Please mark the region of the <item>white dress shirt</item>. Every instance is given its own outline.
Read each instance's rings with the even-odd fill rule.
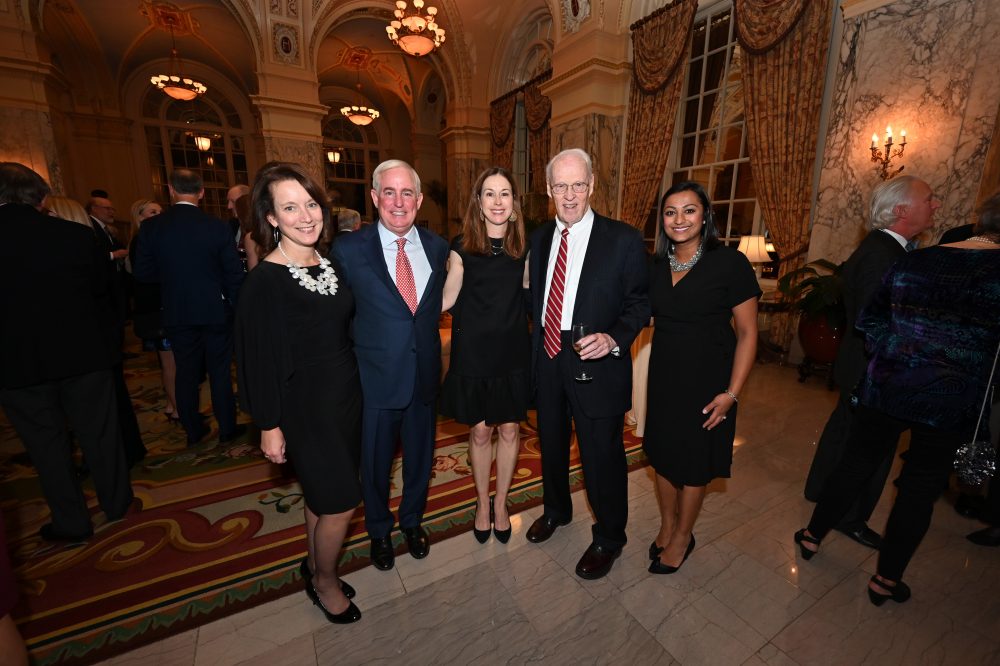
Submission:
[[[889,229],[883,227],[882,231],[887,234],[891,237],[895,239],[905,249],[909,250],[908,246],[910,241],[901,235]]]
[[[571,330],[573,323],[573,312],[581,274],[593,226],[594,216],[593,210],[589,206],[582,218],[570,227],[568,236],[566,276],[564,288],[560,330]],[[545,292],[542,307],[543,314],[546,310],[550,286],[561,242],[562,231],[568,227],[556,216],[556,226],[554,231],[546,273]]]
[[[404,237],[408,240],[404,245],[407,257],[410,263],[416,289],[417,300],[419,304],[431,276],[432,270],[423,248],[420,237],[414,225]],[[389,275],[395,283],[396,277],[396,262],[398,250],[397,240],[399,237],[379,223],[378,231],[384,258]]]

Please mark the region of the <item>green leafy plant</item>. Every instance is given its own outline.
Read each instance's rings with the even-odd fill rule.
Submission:
[[[835,326],[843,324],[845,317],[843,298],[843,286],[840,274],[841,266],[824,259],[819,259],[785,275],[778,280],[777,287],[784,300],[807,316],[825,315],[829,323]]]

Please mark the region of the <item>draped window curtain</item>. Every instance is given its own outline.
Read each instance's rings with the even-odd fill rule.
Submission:
[[[517,91],[515,90],[492,102],[490,112],[490,120],[492,141],[491,146],[491,155],[492,163],[511,171],[513,167],[513,158],[515,135],[514,129]]]
[[[746,53],[743,83],[748,147],[759,206],[775,247],[782,258],[781,275],[803,265],[809,241],[810,202],[826,65],[834,3],[815,0],[734,0],[735,25],[739,42]]]
[[[540,90],[540,85],[551,79],[552,72],[549,70],[531,81],[524,86],[524,100],[526,121],[529,132],[528,140],[531,181],[529,185],[529,192],[545,192],[545,176],[544,171],[550,152],[551,130],[550,122],[552,105],[550,99],[542,94]]]
[[[698,0],[678,0],[659,9],[631,26],[633,46],[633,75],[630,93],[626,141],[621,216],[626,223],[641,229],[655,201],[667,162],[689,47],[689,42]]]

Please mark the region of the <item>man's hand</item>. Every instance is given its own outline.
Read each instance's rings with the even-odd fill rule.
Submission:
[[[612,337],[605,333],[594,333],[581,339],[579,343],[581,347],[580,354],[581,360],[589,360],[601,358],[609,354],[611,350],[618,346]]]

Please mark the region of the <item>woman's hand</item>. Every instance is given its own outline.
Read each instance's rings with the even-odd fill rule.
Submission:
[[[703,424],[703,428],[708,430],[712,429],[727,419],[727,413],[736,402],[732,396],[725,392],[716,395],[712,401],[702,409],[702,413],[710,416]]]
[[[261,449],[266,459],[273,463],[279,464],[286,462],[285,449],[285,439],[280,428],[273,428],[273,429],[261,431]]]

